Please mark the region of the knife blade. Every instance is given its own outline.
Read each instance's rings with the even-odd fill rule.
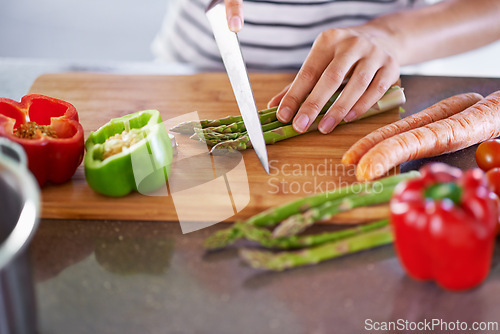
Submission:
[[[213,0],[208,6],[206,10],[206,15],[210,24],[225,67],[241,114],[251,143],[265,171],[269,174],[269,167],[267,150],[261,125],[248,74],[239,43],[237,34],[229,30],[226,16],[226,12],[223,0]]]

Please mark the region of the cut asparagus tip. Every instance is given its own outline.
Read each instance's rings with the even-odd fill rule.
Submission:
[[[181,134],[185,134],[190,135],[194,133],[196,128],[201,128],[202,127],[199,121],[187,121],[178,124],[170,129],[169,131]]]
[[[208,250],[214,250],[223,248],[232,243],[239,238],[241,234],[235,226],[218,231],[212,235],[207,238],[204,243],[204,247]]]
[[[398,107],[402,105],[406,102],[406,98],[404,92],[404,90],[399,87],[394,87],[394,89],[389,90],[376,104],[380,110],[389,110]]]

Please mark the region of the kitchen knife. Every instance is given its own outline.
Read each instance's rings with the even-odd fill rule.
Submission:
[[[225,8],[223,0],[212,0],[206,10],[206,15],[209,21],[225,67],[241,114],[250,140],[255,151],[265,170],[269,175],[269,167],[267,151],[261,124],[244,60],[241,51],[238,39],[237,34],[229,30],[227,21]]]

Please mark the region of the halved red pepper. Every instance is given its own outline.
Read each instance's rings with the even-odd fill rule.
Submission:
[[[478,169],[472,169],[463,173],[460,169],[440,163],[433,163],[422,168],[420,177],[406,181],[397,187],[390,202],[391,218],[395,235],[395,247],[400,261],[409,275],[418,280],[434,280],[441,286],[450,290],[464,290],[480,284],[487,276],[490,270],[499,212],[497,196],[488,188],[483,172]]]
[[[55,183],[61,183],[67,181],[71,178],[82,161],[84,152],[84,133],[75,107],[66,101],[38,94],[31,94],[23,96],[20,102],[5,98],[0,98],[0,135],[8,138],[22,145],[27,155],[29,168],[36,178],[41,187],[48,181]],[[19,135],[26,126],[30,128],[31,136],[27,138]],[[51,129],[47,132],[39,129],[41,128]],[[35,122],[37,127],[30,127]]]

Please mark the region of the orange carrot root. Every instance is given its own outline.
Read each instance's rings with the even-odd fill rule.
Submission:
[[[480,94],[474,93],[464,93],[447,98],[419,112],[395,122],[382,127],[372,132],[359,140],[349,148],[343,156],[342,161],[343,165],[357,164],[363,155],[376,145],[386,139],[396,135],[431,123],[448,117],[460,112],[478,102],[483,98]]]
[[[463,111],[447,118],[404,132],[386,139],[371,148],[360,160],[356,170],[356,176],[359,181],[372,180],[382,176],[392,168],[404,162],[421,158],[435,156],[456,151],[500,135],[500,90],[489,95]]]

